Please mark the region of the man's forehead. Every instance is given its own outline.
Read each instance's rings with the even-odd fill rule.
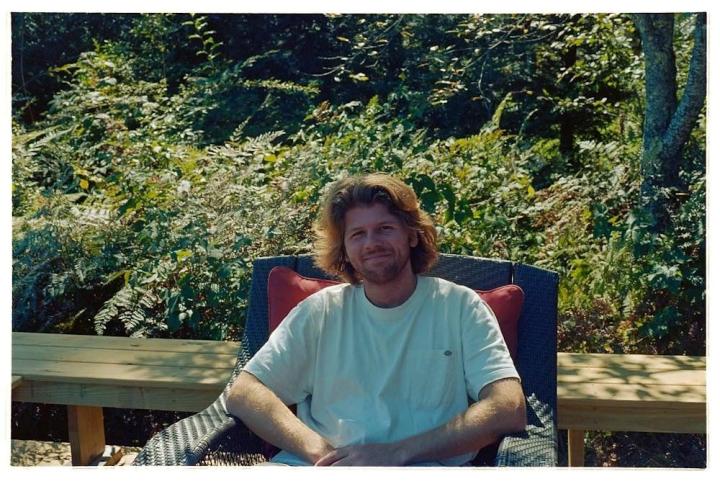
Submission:
[[[346,228],[349,229],[360,227],[366,224],[370,224],[384,222],[402,222],[397,216],[391,213],[387,207],[381,203],[374,203],[370,205],[361,204],[348,209],[345,215]]]

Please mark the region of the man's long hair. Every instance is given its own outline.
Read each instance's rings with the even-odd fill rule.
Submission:
[[[418,244],[410,250],[410,259],[413,272],[419,274],[427,271],[437,262],[437,233],[429,215],[421,209],[416,195],[410,187],[401,181],[386,174],[377,173],[358,176],[351,176],[340,180],[331,185],[322,205],[319,217],[314,226],[316,237],[314,263],[329,274],[337,276],[350,283],[356,284],[361,281],[349,260],[344,248],[345,213],[355,206],[369,206],[375,203],[381,203],[408,228],[417,232]]]

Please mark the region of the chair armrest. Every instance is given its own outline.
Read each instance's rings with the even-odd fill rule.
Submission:
[[[216,443],[219,436],[235,426],[239,422],[234,418],[228,415],[223,404],[222,396],[205,410],[175,423],[153,436],[134,460],[133,465],[196,465],[204,457],[210,446]]]
[[[557,430],[553,418],[553,413],[550,407],[539,400],[533,394],[526,399],[528,422],[525,431],[508,435],[500,443],[495,461],[496,466],[557,466]]]

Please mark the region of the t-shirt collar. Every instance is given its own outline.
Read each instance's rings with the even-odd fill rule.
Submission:
[[[366,310],[373,318],[381,320],[399,320],[409,311],[413,309],[418,303],[422,302],[426,288],[426,278],[422,276],[416,276],[417,282],[414,290],[410,297],[404,301],[401,305],[389,308],[384,308],[374,305],[367,297],[365,293],[364,287],[360,284],[357,294],[361,303]]]

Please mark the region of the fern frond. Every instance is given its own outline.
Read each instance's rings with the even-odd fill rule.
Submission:
[[[111,219],[111,211],[107,208],[99,208],[91,206],[77,205],[73,205],[71,208],[71,212],[76,222],[85,225],[100,226],[108,224]]]
[[[243,163],[248,159],[253,158],[257,153],[272,151],[274,148],[272,144],[280,137],[286,133],[283,130],[267,132],[256,137],[245,139],[235,138],[240,136],[242,123],[235,131],[230,141],[221,146],[214,146],[207,148],[208,156],[212,159],[232,159]]]
[[[94,317],[95,330],[97,334],[102,335],[104,332],[108,323],[115,319],[119,318],[122,312],[130,310],[134,307],[134,294],[132,288],[126,285],[117,292],[114,296],[104,303],[102,307]]]

